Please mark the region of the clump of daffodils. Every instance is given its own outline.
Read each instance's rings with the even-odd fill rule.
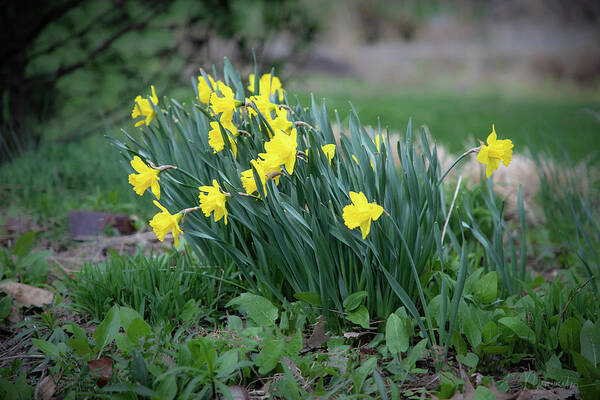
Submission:
[[[309,156],[308,150],[300,150],[299,146],[306,146],[299,137],[297,127],[309,130],[314,128],[305,122],[295,119],[294,111],[285,104],[285,92],[279,78],[272,74],[264,74],[259,78],[251,73],[248,78],[248,94],[236,92],[234,88],[208,74],[198,76],[197,91],[197,107],[210,117],[207,141],[215,157],[223,157],[222,152],[230,152],[234,159],[238,159],[241,133],[249,134],[246,129],[258,126],[262,136],[262,150],[248,160],[248,151],[244,149],[246,168],[239,173],[239,180],[244,191],[232,194],[260,199],[259,188],[267,196],[267,182],[272,181],[277,187],[281,180],[293,178],[297,161],[306,162]],[[221,221],[227,226],[228,220],[227,200],[233,195],[223,190],[223,181],[214,176],[210,185],[199,185],[198,204],[172,215],[159,202],[154,203],[162,210],[149,222],[161,242],[168,232],[172,232],[177,245],[179,235],[183,232],[180,222],[190,211],[201,210],[207,218],[213,217],[214,223]],[[383,206],[369,201],[360,188],[360,182],[356,182],[358,186],[347,192],[352,203],[343,207],[340,218],[349,230],[360,229],[362,240],[366,239],[371,230],[371,223],[378,220],[385,211]],[[454,165],[467,154],[478,153],[477,160],[486,166],[486,176],[488,179],[501,163],[507,166],[511,163],[513,145],[510,139],[498,140],[494,125],[487,139],[487,143],[466,152],[443,175],[440,182]],[[139,196],[149,189],[159,201],[160,195],[159,174],[167,169],[177,170],[176,166],[156,166],[149,160],[143,161],[138,155],[131,160],[131,165],[136,172],[129,175],[129,182]],[[144,118],[137,121],[135,126],[150,126],[159,108],[155,88],[151,86],[152,95],[145,99],[137,95],[131,115],[133,119]],[[332,169],[337,144],[326,143],[319,146]],[[377,134],[371,140],[375,155],[382,154],[386,145],[384,134]],[[376,172],[375,159],[370,158],[371,169]],[[353,154],[349,154],[354,163],[359,164],[358,158]]]

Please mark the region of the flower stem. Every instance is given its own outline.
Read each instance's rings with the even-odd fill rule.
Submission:
[[[481,150],[481,146],[480,146],[468,150],[456,159],[448,168],[443,174],[439,180],[438,179],[437,185],[440,185],[444,179],[448,174],[459,162],[470,154],[479,152]]]

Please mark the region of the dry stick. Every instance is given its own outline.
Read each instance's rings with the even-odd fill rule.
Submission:
[[[455,201],[457,197],[462,180],[462,176],[460,176],[458,181],[457,184],[455,192],[450,207],[449,211],[444,224],[441,236],[441,243],[443,243],[449,220],[455,204]]]
[[[314,130],[314,128],[309,124],[303,121],[295,121],[294,124],[296,127],[301,126],[305,127],[309,129]]]

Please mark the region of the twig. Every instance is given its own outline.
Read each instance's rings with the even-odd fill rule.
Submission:
[[[595,275],[592,275],[588,280],[581,285],[572,293],[560,314],[560,318],[558,319],[562,320],[563,316],[566,311],[567,308],[577,294],[590,282],[595,278]]]

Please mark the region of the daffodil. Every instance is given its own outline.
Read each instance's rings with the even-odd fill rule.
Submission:
[[[360,227],[363,240],[369,234],[370,230],[371,221],[377,220],[383,212],[383,208],[375,203],[368,203],[366,196],[361,192],[358,193],[350,191],[349,194],[353,204],[345,206],[343,209],[343,217],[345,225],[350,229],[355,229],[356,227]]]
[[[208,144],[213,148],[215,154],[223,150],[225,145],[221,131],[221,127],[217,121],[210,122],[211,129],[208,134],[209,138]],[[237,133],[237,129],[234,124],[230,122],[223,124],[223,127],[226,128],[225,134],[228,138],[235,158],[237,156],[237,149],[236,142],[231,135],[235,136]]]
[[[328,144],[321,147],[321,148],[323,152],[326,156],[330,163],[332,163],[333,158],[335,154],[336,147],[335,144]]]
[[[205,103],[203,104],[208,104],[210,100],[211,93],[213,93],[215,88],[216,88],[216,84],[214,80],[211,75],[207,74],[208,82],[203,75],[199,76],[198,79],[197,90],[198,88],[198,95],[200,102]]]
[[[385,137],[382,135],[377,135],[375,138],[375,142],[377,151],[380,152],[380,144],[386,145],[385,144]]]
[[[287,172],[291,175],[293,171],[296,160],[297,148],[297,132],[294,128],[289,136],[282,131],[276,132],[272,139],[264,144],[266,152],[259,155],[264,159],[266,164],[274,167],[277,165],[284,165]]]
[[[224,217],[224,224],[227,225],[227,217],[228,213],[226,207],[226,195],[221,191],[217,181],[213,179],[212,186],[203,186],[199,187],[200,192],[199,197],[200,206],[206,217],[210,217],[211,212],[214,212],[214,221],[217,222]]]
[[[152,192],[157,197],[155,198],[160,199],[160,187],[158,182],[160,179],[158,176],[160,170],[152,168],[146,165],[138,156],[134,156],[133,160],[130,163],[131,165],[138,174],[131,174],[128,176],[129,182],[133,187],[133,189],[138,195],[142,196],[146,189],[150,187]]]
[[[270,113],[267,118],[266,116],[267,121],[275,133],[282,131],[286,133],[286,134],[290,134],[293,127],[293,123],[288,120],[288,114],[287,110],[283,109],[275,109],[276,118],[272,118]]]
[[[171,215],[166,208],[161,205],[158,201],[154,200],[154,204],[162,211],[154,216],[149,222],[159,240],[163,242],[166,235],[169,231],[172,231],[176,247],[179,241],[179,235],[183,232],[179,226],[179,222],[184,214],[179,213],[175,215]]]
[[[156,115],[152,105],[152,103],[155,107],[158,103],[158,98],[156,94],[154,86],[152,84],[151,88],[152,94],[148,99],[142,98],[139,94],[135,99],[135,104],[133,109],[130,116],[134,119],[141,117],[145,119],[137,121],[135,125],[136,127],[142,125],[142,124],[149,125]]]
[[[267,174],[281,171],[280,170],[280,166],[276,167],[272,165],[266,164],[264,160],[259,159],[257,160],[251,160],[251,164],[257,172],[263,187],[263,189],[266,193],[266,184]],[[252,194],[257,191],[257,183],[254,178],[253,169],[251,168],[246,170],[241,173],[241,178],[242,184],[247,194]],[[278,184],[280,176],[276,176],[274,179],[275,183]]]
[[[272,103],[267,95],[255,95],[257,96],[252,96],[246,99],[246,103],[253,103],[260,112],[266,118],[270,118],[271,114],[276,108],[276,104]],[[258,114],[257,113],[256,110],[252,107],[248,107],[248,114],[250,118]]]
[[[510,164],[512,157],[512,150],[514,146],[510,139],[498,140],[493,124],[492,131],[487,139],[487,145],[482,144],[477,159],[481,163],[486,165],[486,178],[490,178],[493,172],[498,169],[500,162],[507,166]]]
[[[209,102],[211,108],[215,115],[221,114],[220,121],[231,121],[233,117],[233,114],[236,108],[236,101],[232,89],[219,80],[216,85],[220,94],[220,95],[216,92],[211,93]]]
[[[258,93],[261,94],[265,94],[265,93],[269,96],[278,92],[278,98],[280,102],[284,100],[284,91],[280,80],[277,76],[273,76],[270,74],[264,74],[259,81],[259,86]],[[248,88],[252,93],[256,93],[255,82],[255,78],[254,74],[249,74],[249,84]]]

